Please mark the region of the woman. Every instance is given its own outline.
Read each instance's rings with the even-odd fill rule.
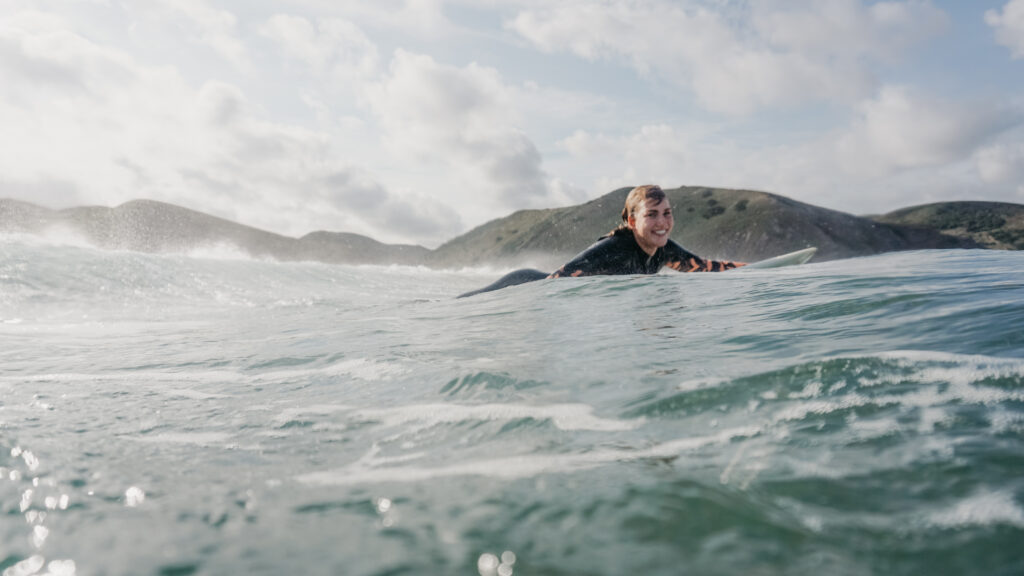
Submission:
[[[670,203],[664,191],[656,185],[644,185],[632,189],[626,199],[622,214],[623,224],[602,238],[551,274],[529,269],[512,272],[487,287],[460,295],[464,297],[544,278],[573,277],[594,275],[655,274],[664,266],[683,272],[722,271],[745,265],[739,262],[705,260],[689,252],[669,237],[674,223]]]

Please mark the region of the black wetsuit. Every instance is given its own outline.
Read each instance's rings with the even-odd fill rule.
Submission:
[[[600,275],[655,274],[664,266],[683,272],[723,271],[744,265],[736,262],[705,260],[688,251],[671,239],[663,247],[659,247],[653,255],[648,255],[637,243],[631,229],[619,228],[602,238],[551,274],[531,269],[518,270],[481,289],[459,295],[459,298],[545,278],[570,277]]]

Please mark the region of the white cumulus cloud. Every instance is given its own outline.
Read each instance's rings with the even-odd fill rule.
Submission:
[[[870,63],[898,59],[905,49],[941,31],[946,25],[945,14],[926,1],[893,2],[865,5],[855,0],[830,0],[794,3],[771,0],[741,5],[731,10],[713,9],[703,1],[673,2],[662,0],[640,3],[617,0],[574,0],[521,11],[506,25],[544,51],[568,51],[586,59],[617,59],[635,68],[640,74],[689,89],[706,109],[729,114],[749,114],[763,107],[790,106],[814,100],[855,101],[873,92],[875,79]]]
[[[1010,49],[1014,59],[1024,58],[1024,0],[1011,0],[1000,10],[988,10],[984,15],[986,23],[994,29],[997,42]]]
[[[394,55],[389,72],[381,82],[367,90],[366,100],[375,113],[396,156],[442,166],[457,174],[453,185],[459,189],[447,191],[452,201],[478,206],[493,211],[493,201],[497,200],[507,206],[524,206],[533,198],[545,198],[549,192],[541,156],[533,142],[518,128],[512,88],[506,86],[497,70],[475,64],[459,67],[440,64],[429,56],[399,50]]]
[[[899,86],[884,87],[878,96],[861,104],[859,117],[855,124],[839,142],[839,151],[850,172],[884,172],[892,170],[942,164],[967,158],[982,144],[995,135],[1020,122],[1021,118],[1008,109],[946,100]]]
[[[984,182],[1014,186],[1024,195],[1024,141],[993,144],[978,151],[976,158],[979,173]]]
[[[303,17],[281,14],[276,14],[260,29],[263,34],[279,43],[287,53],[311,67],[318,74],[338,74],[342,79],[357,80],[378,72],[379,59],[377,47],[358,26],[347,20],[333,18],[312,22]]]
[[[189,37],[193,42],[207,46],[230,63],[243,70],[250,70],[252,65],[245,45],[238,35],[237,26],[237,17],[230,11],[213,6],[206,0],[159,0],[159,2],[169,14],[176,15],[186,23]]]

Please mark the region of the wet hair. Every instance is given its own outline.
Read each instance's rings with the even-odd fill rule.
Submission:
[[[628,223],[629,216],[634,215],[638,208],[642,207],[646,200],[657,200],[658,204],[666,198],[665,192],[658,185],[642,185],[632,189],[626,198],[624,207],[621,213],[621,217],[624,224]]]
[[[668,197],[663,190],[657,185],[642,185],[632,189],[627,196],[625,202],[624,207],[621,213],[622,223],[616,228],[610,232],[605,237],[614,236],[633,233],[628,224],[628,218],[636,213],[638,209],[642,208],[645,202],[650,199],[655,200],[659,203]]]

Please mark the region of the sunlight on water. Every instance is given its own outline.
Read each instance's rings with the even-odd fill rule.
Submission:
[[[18,508],[25,522],[24,538],[34,552],[41,552],[47,544],[52,534],[51,529],[47,524],[56,520],[53,515],[67,510],[71,502],[69,494],[57,492],[57,484],[52,478],[36,476],[41,466],[40,460],[33,452],[16,445],[9,452],[12,458],[20,459],[24,470],[0,468],[0,494],[7,491],[1,484],[6,481],[16,486],[22,485],[27,481],[30,487],[26,487],[20,492]],[[6,567],[3,572],[2,576],[75,576],[76,566],[73,560],[63,559],[47,561],[45,556],[40,553],[33,554]]]
[[[127,507],[136,507],[141,505],[145,501],[146,497],[145,492],[138,487],[132,486],[126,490],[124,500]]]

